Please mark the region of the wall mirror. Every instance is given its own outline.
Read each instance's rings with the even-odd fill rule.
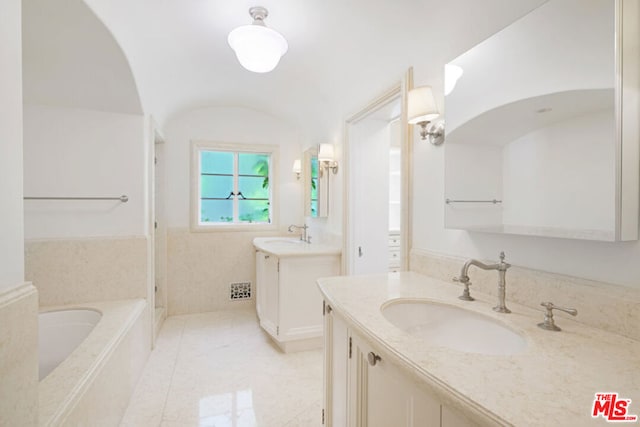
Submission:
[[[326,173],[321,177],[319,173],[318,152],[318,147],[313,147],[306,150],[304,153],[302,172],[304,179],[304,207],[305,217],[323,218],[328,216],[328,203],[329,181],[329,174]]]
[[[638,240],[639,147],[638,42],[639,2],[632,0],[551,0],[447,64],[445,68],[445,92],[447,132],[445,147],[445,228],[605,241]]]

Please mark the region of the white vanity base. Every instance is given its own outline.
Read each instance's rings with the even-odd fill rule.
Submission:
[[[256,309],[260,324],[277,346],[285,353],[321,348],[323,344],[323,299],[316,282],[318,278],[340,275],[340,249],[320,244],[301,243],[295,239],[275,238],[258,238],[253,241],[256,248]]]

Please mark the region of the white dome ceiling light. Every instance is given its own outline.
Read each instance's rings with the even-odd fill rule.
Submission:
[[[252,25],[247,25],[236,28],[228,35],[228,43],[235,52],[238,60],[243,67],[250,71],[258,73],[266,73],[271,71],[278,65],[280,58],[288,51],[288,44],[285,38],[281,34],[274,30],[266,27],[264,20],[269,14],[266,8],[257,6],[249,9],[249,13],[254,20]]]

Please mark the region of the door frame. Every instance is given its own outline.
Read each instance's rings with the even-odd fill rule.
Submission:
[[[412,224],[412,200],[410,196],[412,191],[412,169],[413,133],[407,123],[407,93],[413,86],[413,69],[409,68],[403,80],[398,82],[366,105],[362,109],[345,120],[343,131],[344,150],[343,155],[344,170],[343,189],[343,217],[342,270],[344,275],[352,275],[355,258],[354,230],[352,226],[355,221],[354,197],[349,197],[353,191],[351,183],[350,160],[353,153],[349,138],[349,134],[351,127],[366,118],[371,114],[394,100],[400,97],[401,107],[400,121],[406,125],[401,125],[401,194],[401,222],[400,233],[401,243],[400,247],[401,259],[400,271],[407,271],[409,267],[409,257],[411,248]]]

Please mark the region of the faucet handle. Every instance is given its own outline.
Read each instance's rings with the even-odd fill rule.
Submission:
[[[553,317],[553,310],[559,310],[567,313],[575,317],[578,313],[576,309],[560,307],[555,305],[551,302],[541,302],[541,306],[545,307],[546,311],[545,312],[544,321],[538,324],[539,327],[546,330],[556,331],[560,331],[562,329],[555,325]]]
[[[454,277],[451,279],[455,282],[459,282],[463,284],[464,286],[463,294],[457,298],[461,300],[468,301],[472,301],[476,300],[470,295],[469,287],[471,283],[468,276],[463,276],[459,277]]]
[[[501,251],[499,255],[500,260],[499,267],[499,271],[505,271],[512,266],[511,265],[511,264],[505,262],[505,255],[504,251]]]

